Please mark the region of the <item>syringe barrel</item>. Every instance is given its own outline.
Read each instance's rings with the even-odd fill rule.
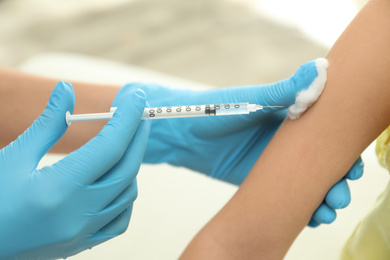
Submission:
[[[142,119],[157,119],[170,118],[193,117],[218,116],[225,115],[245,114],[249,114],[248,103],[230,103],[228,104],[220,104],[202,105],[180,106],[159,107],[145,108],[144,113],[143,111]]]

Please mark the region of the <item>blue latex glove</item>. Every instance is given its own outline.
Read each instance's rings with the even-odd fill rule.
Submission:
[[[309,226],[315,227],[322,223],[327,224],[332,223],[336,218],[336,213],[335,209],[339,209],[344,208],[349,205],[351,200],[349,188],[346,180],[357,180],[362,176],[363,172],[364,165],[362,159],[359,157],[346,175],[329,190],[327,194],[323,203],[318,207],[309,223]]]
[[[178,166],[183,166],[215,178],[239,185],[243,181],[262,152],[286,116],[286,108],[295,102],[296,93],[308,87],[317,76],[315,61],[311,61],[301,66],[291,78],[273,84],[239,87],[235,87],[205,91],[197,91],[168,88],[153,84],[147,84],[135,83],[124,86],[119,93],[135,88],[142,88],[146,93],[151,107],[181,105],[247,102],[266,106],[271,105],[282,105],[285,109],[266,108],[250,115],[244,115],[213,117],[171,119],[167,120],[153,120],[150,137],[145,156],[144,162],[151,163],[158,163],[165,162]],[[349,201],[350,193],[347,185],[338,185],[329,192],[338,196],[331,196],[324,203],[332,209],[345,205],[344,201]],[[326,223],[331,221],[328,212],[323,210],[316,213],[316,221]],[[351,171],[362,172],[362,167],[356,165]]]
[[[53,91],[45,111],[18,139],[0,151],[0,259],[49,259],[66,257],[97,245],[124,232],[128,225],[132,211],[132,206],[137,194],[136,176],[146,147],[150,125],[149,121],[140,123],[140,118],[146,102],[144,94],[141,90],[123,94],[114,116],[98,135],[82,147],[53,165],[37,170],[38,162],[61,137],[67,129],[65,118],[66,111],[73,111],[74,101],[73,89],[69,83],[60,82]]]

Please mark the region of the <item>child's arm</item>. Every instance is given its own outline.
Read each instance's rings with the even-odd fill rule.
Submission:
[[[329,53],[328,82],[322,95],[316,104],[303,115],[301,119],[294,121],[287,120],[280,128],[234,197],[205,227],[194,239],[183,254],[181,259],[282,259],[296,237],[307,224],[316,207],[321,203],[326,193],[333,184],[340,179],[362,152],[390,123],[390,0],[372,0],[362,10],[341,36]]]
[[[1,102],[0,117],[2,122],[0,124],[1,133],[0,138],[0,149],[6,146],[31,125],[44,109],[51,92],[57,84],[58,80],[28,74],[11,70],[0,68],[0,98]],[[75,113],[88,113],[105,112],[109,111],[112,102],[120,86],[103,85],[72,82],[77,100],[75,108]],[[98,133],[106,122],[104,121],[88,122],[88,127],[82,123],[75,124],[70,127],[62,139],[55,145],[51,151],[61,153],[69,153],[82,145]]]

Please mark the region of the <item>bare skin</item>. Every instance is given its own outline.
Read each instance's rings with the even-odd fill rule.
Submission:
[[[4,123],[1,125],[0,145],[0,149],[4,147],[17,138],[24,130],[28,128],[44,109],[51,92],[59,80],[41,77],[2,68],[0,68],[0,94],[3,108],[0,112],[0,117]],[[120,86],[104,85],[93,84],[74,82],[69,82],[73,84],[76,98],[75,113],[84,113],[107,112]],[[82,123],[75,124],[70,127],[62,139],[52,148],[51,152],[62,153],[68,153],[76,149],[81,146],[99,132],[106,122],[100,121],[89,122],[87,127]]]

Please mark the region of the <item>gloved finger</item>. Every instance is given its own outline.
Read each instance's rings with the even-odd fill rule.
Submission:
[[[246,102],[268,106],[282,106],[286,108],[291,105],[294,104],[297,93],[302,90],[308,88],[313,81],[318,75],[315,61],[311,61],[302,65],[292,77],[275,83],[264,85],[257,85],[236,87],[232,87],[207,91],[194,92],[194,95],[199,95],[197,99],[202,100],[206,103],[225,103]]]
[[[322,224],[329,224],[333,222],[336,218],[336,214],[335,210],[331,209],[329,206],[324,203],[322,203],[317,209],[314,213],[312,217],[315,222]]]
[[[314,228],[319,226],[321,224],[319,223],[312,218],[311,218],[308,224],[308,226],[313,227]]]
[[[57,173],[64,169],[63,174],[80,184],[88,185],[94,182],[115,165],[122,157],[125,152],[139,125],[143,111],[145,107],[146,99],[144,92],[140,90],[129,92],[123,96],[117,109],[111,119],[97,136],[92,139],[85,145],[67,156],[62,160],[52,166],[57,168]]]
[[[130,205],[112,221],[102,228],[95,233],[92,233],[92,236],[87,236],[83,241],[79,241],[76,249],[73,244],[64,245],[63,247],[59,247],[56,251],[56,255],[51,254],[54,253],[49,251],[47,255],[43,254],[40,255],[42,259],[55,259],[60,258],[64,259],[71,256],[75,255],[88,249],[92,249],[92,248],[113,238],[125,232],[129,224],[132,212],[133,205]]]
[[[138,195],[137,182],[135,178],[134,180],[120,195],[105,208],[99,212],[95,213],[93,218],[91,221],[91,230],[89,230],[90,233],[94,233],[101,229],[116,218],[119,214],[132,205]]]
[[[132,204],[127,208],[114,219],[95,234],[97,239],[98,236],[103,237],[112,237],[117,236],[124,233],[127,229],[129,225],[131,217],[133,206],[133,204]]]
[[[117,107],[123,95],[129,92],[133,91],[137,89],[142,89],[140,86],[144,85],[141,83],[142,84],[129,83],[131,84],[126,84],[126,85],[120,88],[115,97],[112,103],[111,107]],[[145,92],[144,89],[143,91]]]
[[[257,99],[258,104],[269,106],[280,105],[286,108],[290,106],[295,103],[296,97],[298,92],[302,90],[307,89],[318,75],[317,65],[317,61],[310,61],[300,66],[296,73],[290,78],[276,83],[277,84],[270,84],[265,86],[258,91]],[[271,111],[275,109],[267,109],[264,111]]]
[[[150,119],[145,121],[141,122],[139,127],[122,158],[115,166],[92,185],[90,185],[91,194],[100,198],[97,202],[95,211],[100,211],[108,205],[133,182],[139,170],[148,141],[148,139],[150,128]]]
[[[35,170],[39,161],[62,136],[67,131],[67,125],[65,119],[65,115],[67,111],[73,112],[75,101],[74,93],[72,85],[61,80],[56,86],[52,92],[45,110],[43,112],[28,129],[13,142],[3,151],[5,156],[4,160],[17,162],[22,158],[24,162],[23,165],[29,167],[31,171]]]
[[[83,246],[83,250],[78,250],[80,252],[86,249],[90,249],[111,239],[117,236],[123,234],[127,230],[130,220],[132,212],[133,205],[128,206],[122,213],[109,223],[85,241]],[[79,252],[75,252],[71,255],[77,254]]]
[[[335,184],[328,192],[325,198],[325,201],[328,206],[333,209],[339,209],[344,208],[350,204],[351,198],[350,191],[347,183],[345,179],[346,178],[343,178]]]
[[[345,176],[345,178],[352,180],[356,180],[362,177],[364,169],[364,163],[361,158],[360,156]]]
[[[128,91],[130,91],[138,88],[143,90],[148,98],[148,106],[155,107],[161,106],[184,105],[193,105],[195,104],[193,100],[195,100],[192,95],[201,91],[195,91],[184,89],[172,88],[167,86],[163,86],[153,83],[137,82],[133,82],[127,84],[120,88],[112,104],[112,108],[117,106],[121,96]],[[172,101],[169,97],[171,97],[175,100],[173,104]],[[179,103],[175,98],[179,97]],[[199,102],[207,102],[203,100]],[[163,98],[161,98],[162,96],[163,93]]]

